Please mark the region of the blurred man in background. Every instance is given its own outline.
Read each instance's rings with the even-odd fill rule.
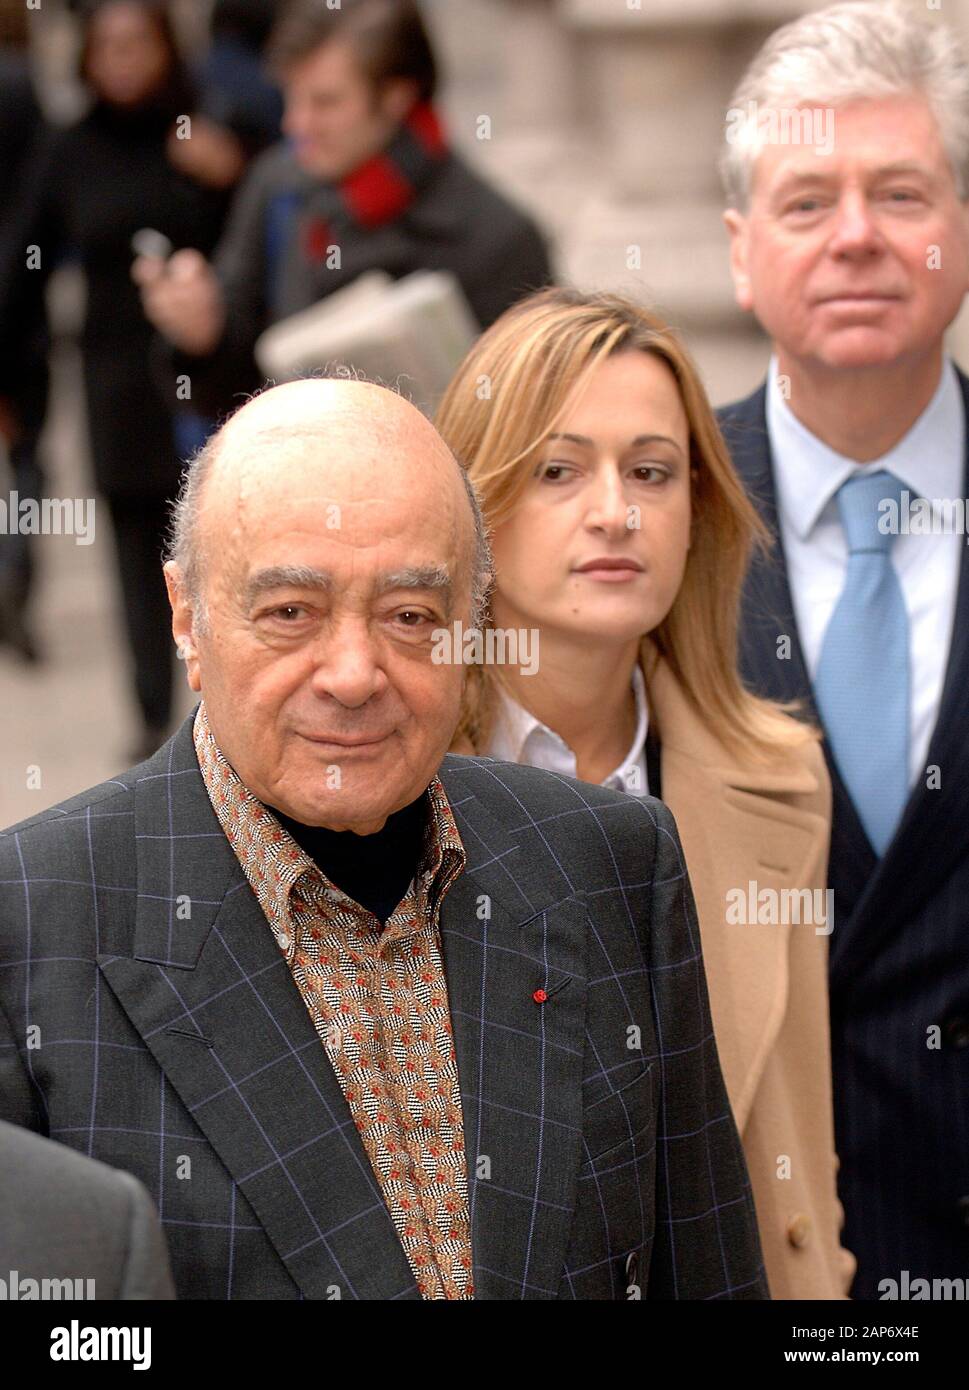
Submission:
[[[779,544],[749,577],[740,661],[752,688],[770,698],[802,701],[824,730],[834,794],[830,881],[835,894],[830,974],[836,1132],[847,1245],[859,1258],[855,1297],[876,1298],[883,1280],[963,1277],[969,1265],[969,722],[969,550],[943,512],[965,510],[967,380],[944,355],[943,335],[959,310],[969,281],[969,69],[954,35],[932,17],[867,0],[810,14],[774,34],[743,78],[731,106],[749,117],[724,158],[734,281],[739,306],[755,314],[775,344],[767,384],[721,416],[737,467]],[[919,498],[931,521],[913,527],[906,509]]]
[[[133,267],[149,318],[179,352],[175,371],[190,376],[195,406],[215,415],[258,381],[251,350],[262,329],[319,301],[369,270],[380,269],[397,278],[422,269],[450,271],[456,276],[478,321],[485,327],[522,294],[549,281],[550,268],[544,239],[532,221],[470,170],[449,146],[433,102],[437,87],[437,62],[419,10],[410,0],[347,0],[337,9],[322,7],[317,0],[296,0],[283,15],[270,43],[271,62],[284,87],[286,141],[258,159],[238,194],[228,229],[210,264],[196,251],[184,248],[167,262],[143,256]]]

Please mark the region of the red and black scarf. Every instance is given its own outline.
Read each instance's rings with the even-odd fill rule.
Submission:
[[[450,151],[440,118],[431,103],[419,103],[414,108],[383,151],[367,160],[338,183],[327,188],[326,211],[321,213],[318,198],[313,199],[313,211],[305,219],[302,230],[303,249],[307,259],[315,263],[324,260],[339,224],[348,222],[358,228],[375,228],[396,220],[413,202],[436,169]]]

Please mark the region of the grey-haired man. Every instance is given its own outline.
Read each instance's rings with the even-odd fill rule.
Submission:
[[[914,1278],[964,1277],[969,1269],[969,724],[969,549],[951,519],[965,516],[967,380],[945,356],[942,337],[959,310],[969,281],[969,71],[957,40],[935,14],[867,0],[812,13],[776,32],[753,61],[733,97],[723,166],[736,298],[769,332],[774,353],[765,386],[720,417],[737,466],[779,545],[749,577],[741,642],[745,676],[761,694],[800,701],[823,727],[835,792],[830,881],[836,897],[830,950],[834,1092],[846,1245],[858,1256],[857,1298],[891,1297],[904,1269]]]

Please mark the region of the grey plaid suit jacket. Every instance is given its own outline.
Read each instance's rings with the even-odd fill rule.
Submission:
[[[188,721],[148,763],[0,834],[0,1115],[136,1175],[152,1195],[164,1224],[178,1296],[193,1298],[416,1299],[420,1296],[335,1074],[278,947],[207,798]],[[442,902],[441,932],[464,1114],[477,1299],[757,1299],[768,1297],[746,1168],[721,1076],[708,1005],[694,906],[674,824],[664,806],[526,767],[448,755],[440,772],[467,851],[468,865]]]

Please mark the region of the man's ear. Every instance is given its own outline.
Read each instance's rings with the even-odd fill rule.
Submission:
[[[179,656],[186,664],[186,677],[190,689],[197,693],[201,691],[200,667],[195,638],[193,608],[184,586],[179,566],[172,561],[165,563],[163,570],[169,599],[172,610],[172,632]]]
[[[753,308],[753,297],[750,282],[748,267],[749,239],[747,218],[735,208],[729,208],[722,215],[730,240],[730,265],[734,288],[735,299],[739,307],[746,312],[751,312]]]
[[[403,123],[419,99],[419,86],[412,78],[391,78],[381,88],[379,100],[383,115],[395,124]]]

